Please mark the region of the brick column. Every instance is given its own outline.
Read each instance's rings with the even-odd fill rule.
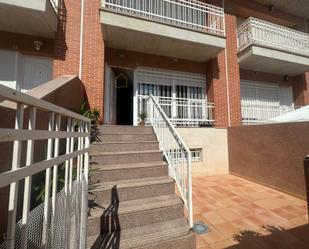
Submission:
[[[82,76],[82,81],[84,82],[90,107],[100,109],[101,118],[103,119],[104,109],[103,111],[104,85],[104,45],[103,36],[101,28],[100,17],[100,13],[99,9],[101,4],[101,0],[90,0],[92,1],[85,0],[84,3],[84,28],[83,51]]]
[[[293,85],[293,90],[294,102],[295,106],[299,106],[308,105],[309,103],[309,72],[306,73],[306,74],[295,77]]]
[[[241,103],[240,80],[240,73],[238,61],[237,48],[237,21],[236,16],[229,14],[225,14],[226,32],[226,51],[227,56],[228,88],[229,99],[230,119],[230,126],[237,126],[241,124]]]

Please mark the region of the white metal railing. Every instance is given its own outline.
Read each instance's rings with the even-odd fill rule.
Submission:
[[[201,2],[194,0],[102,0],[102,6],[103,8],[117,12],[133,15],[155,21],[162,22],[169,24],[197,30],[203,32],[213,33],[214,34],[223,36],[225,35],[224,12],[223,8]]]
[[[11,170],[0,173],[0,189],[10,185],[6,241],[0,245],[0,249],[29,248],[77,248],[84,249],[86,245],[86,233],[88,198],[88,167],[89,163],[90,123],[89,119],[48,102],[38,99],[4,86],[0,86],[0,99],[17,103],[15,119],[15,129],[0,128],[0,143],[13,142],[13,150],[11,164]],[[32,178],[40,173],[44,173],[44,184],[43,188],[45,201],[31,210],[31,194]],[[43,160],[38,161],[38,155],[45,144],[46,154]],[[47,130],[40,130],[36,128],[37,123],[41,127],[48,126]],[[22,210],[21,219],[16,224],[16,217],[20,215],[18,210]],[[64,174],[63,179],[58,175],[60,169]],[[23,200],[21,206],[17,205],[19,199]],[[22,154],[27,156],[24,164]],[[47,115],[49,121],[44,121]],[[65,147],[65,152],[59,149]],[[64,184],[60,190],[60,183]],[[21,145],[26,142],[26,147]],[[20,184],[24,188],[19,188]]]
[[[237,28],[238,36],[238,50],[241,51],[253,44],[272,48],[289,52],[302,55],[309,56],[309,34],[308,34],[295,30],[268,22],[251,17],[248,19]]]
[[[52,5],[54,10],[55,10],[56,13],[58,13],[59,2],[62,0],[49,0]]]
[[[193,220],[192,197],[192,183],[191,160],[191,152],[185,144],[165,113],[159,104],[157,99],[152,95],[146,100],[149,102],[147,106],[148,108],[147,112],[148,114],[149,120],[157,136],[159,141],[160,147],[163,151],[165,157],[169,167],[169,172],[170,176],[174,179],[177,185],[180,192],[182,198],[188,211],[188,218],[190,227],[193,227]]]
[[[156,96],[156,98],[161,108],[162,108],[172,124],[176,126],[184,126],[191,127],[205,125],[214,125],[214,103],[208,102],[204,99],[176,98]],[[147,95],[138,95],[138,113],[146,112],[147,110],[148,98],[150,97]]]
[[[269,106],[265,105],[247,104],[242,104],[241,108],[242,110],[242,122],[245,124],[255,124],[259,123],[261,124],[265,123],[269,123],[271,122],[269,119],[276,117],[294,110],[296,109],[296,107],[282,106]]]

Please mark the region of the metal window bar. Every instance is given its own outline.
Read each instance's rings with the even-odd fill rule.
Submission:
[[[305,56],[309,56],[309,34],[295,30],[282,26],[261,20],[251,17],[248,19],[237,28],[238,38],[238,50],[242,51],[249,46],[253,44],[264,46],[280,50]]]
[[[208,102],[204,99],[177,98],[156,96],[155,98],[157,99],[160,106],[170,120],[171,123],[176,126],[183,126],[192,127],[204,125],[208,125],[210,126],[214,125],[214,103]],[[148,98],[150,97],[147,95],[138,95],[138,113],[147,112]]]
[[[241,109],[242,113],[242,120],[243,124],[255,124],[259,123],[260,124],[268,123],[272,122],[268,119],[271,119],[299,108],[300,107],[296,107],[292,106],[293,107],[285,106],[280,106],[260,104],[256,104],[242,103]]]
[[[180,192],[182,198],[188,211],[188,218],[189,226],[193,228],[193,220],[192,197],[192,183],[191,160],[191,152],[181,138],[173,125],[159,104],[158,99],[151,95],[147,98],[148,103],[147,108],[148,106],[147,112],[149,116],[149,120],[157,136],[159,141],[160,147],[163,151],[166,160],[168,164],[170,177],[174,178]]]
[[[224,12],[223,8],[201,2],[194,0],[102,0],[102,8],[109,10],[126,14],[134,15],[140,17],[153,20],[159,22],[167,23],[172,25],[179,26],[200,31],[214,34],[222,36],[225,36],[224,16]]]
[[[82,116],[55,105],[4,86],[0,86],[0,99],[17,103],[17,106],[14,129],[0,128],[0,142],[13,142],[12,170],[0,173],[0,189],[10,185],[8,217],[7,237],[4,243],[0,245],[0,249],[29,248],[77,248],[82,249],[86,248],[86,233],[88,180],[90,128],[90,120]],[[46,172],[45,187],[45,201],[30,211],[31,183],[31,177],[41,172]],[[36,140],[47,140],[47,159],[33,163],[33,156],[36,152],[34,144]],[[37,130],[35,126],[37,119],[37,109],[49,115],[48,130]],[[22,219],[17,222],[16,218],[19,190],[18,186],[20,182],[24,182],[22,210]],[[64,163],[65,170],[64,189],[58,192],[58,167]],[[79,157],[79,180],[72,178],[73,165],[69,163]],[[27,141],[26,152],[26,164],[21,166],[21,145],[23,141]],[[65,139],[66,154],[59,155],[60,139]],[[66,131],[60,131],[61,121],[66,122]],[[79,147],[74,149],[74,139],[81,141]],[[27,117],[28,129],[23,129],[23,121]],[[29,112],[28,116],[23,114]]]

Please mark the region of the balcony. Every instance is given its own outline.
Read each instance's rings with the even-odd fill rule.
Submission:
[[[251,17],[238,27],[238,60],[241,68],[244,69],[269,73],[294,76],[301,74],[309,70],[309,34],[308,34]]]
[[[53,38],[58,27],[58,11],[61,1],[62,0],[31,0],[27,1],[21,0],[17,0],[13,1],[9,0],[0,0],[0,30],[13,33],[17,33],[48,38]]]
[[[198,61],[206,61],[217,54],[221,50],[225,47],[224,9],[218,7],[193,0],[186,1],[182,0],[103,0],[100,17],[105,41],[107,46],[113,48],[147,53]]]

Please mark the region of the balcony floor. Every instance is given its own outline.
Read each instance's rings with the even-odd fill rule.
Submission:
[[[236,249],[269,249],[278,248],[283,249],[287,248],[296,249],[309,248],[309,228],[307,216],[307,209],[306,202],[286,194],[243,179],[232,175],[226,175],[222,176],[193,177],[193,191],[194,221],[202,220],[209,226],[210,232],[201,235],[197,235],[197,249],[217,249],[221,248]]]

